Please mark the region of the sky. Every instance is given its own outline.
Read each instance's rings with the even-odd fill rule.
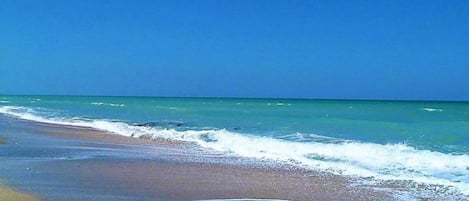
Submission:
[[[0,94],[87,95],[136,96],[245,97],[282,98],[363,99],[446,100],[469,100],[469,1],[463,0],[444,1],[420,0],[320,1],[268,0],[264,1],[244,0],[137,1],[125,0],[38,1],[32,0],[0,0]]]

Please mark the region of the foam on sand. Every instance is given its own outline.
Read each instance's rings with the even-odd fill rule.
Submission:
[[[117,134],[130,137],[145,137],[149,138],[175,140],[195,143],[210,150],[236,156],[247,157],[273,161],[295,165],[311,169],[325,171],[340,175],[364,177],[369,177],[380,180],[407,181],[433,185],[442,185],[460,192],[469,196],[469,155],[456,155],[427,150],[420,150],[405,144],[378,144],[334,139],[333,141],[324,140],[325,136],[313,135],[319,139],[315,142],[297,142],[233,132],[222,129],[188,130],[180,130],[156,127],[131,125],[123,122],[113,122],[100,119],[65,118],[57,117],[52,118],[47,117],[30,108],[11,106],[0,106],[0,113],[6,114],[23,119],[54,124],[88,127],[111,132]]]

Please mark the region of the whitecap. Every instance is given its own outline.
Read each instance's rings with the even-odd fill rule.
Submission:
[[[110,103],[109,106],[118,107],[123,107],[126,105],[122,104],[116,104]]]
[[[412,181],[420,183],[435,185],[443,185],[449,188],[454,188],[467,196],[469,192],[469,155],[465,154],[459,155],[448,154],[429,150],[420,150],[405,144],[381,144],[350,141],[340,141],[330,142],[326,141],[308,142],[297,142],[228,131],[224,129],[186,130],[182,131],[170,128],[162,128],[130,125],[123,122],[114,122],[102,119],[88,120],[77,118],[46,118],[31,108],[12,106],[0,106],[0,113],[28,120],[54,124],[89,127],[129,137],[148,137],[156,139],[165,139],[192,142],[210,150],[236,156],[256,158],[266,160],[270,160],[333,173],[347,176],[370,177],[380,180],[403,181]],[[321,139],[330,137],[311,134],[308,136]]]
[[[109,103],[99,102],[94,102],[90,103],[93,105],[97,105],[99,106],[103,105],[106,106],[119,107],[123,107],[126,105],[122,104]]]
[[[420,108],[420,110],[431,112],[443,112],[444,110],[443,109],[433,108]]]

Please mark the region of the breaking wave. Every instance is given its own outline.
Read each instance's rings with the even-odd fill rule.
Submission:
[[[342,140],[313,134],[307,134],[319,140],[313,142],[295,141],[258,136],[230,131],[223,129],[178,130],[170,127],[160,127],[158,123],[131,124],[100,119],[66,118],[60,117],[51,117],[31,108],[14,106],[0,106],[0,113],[28,120],[46,123],[94,128],[129,137],[147,137],[157,139],[165,139],[183,141],[195,143],[202,147],[231,155],[271,160],[329,172],[349,176],[370,177],[381,180],[393,180],[410,181],[452,187],[466,195],[469,195],[469,155],[460,155],[448,154],[427,150],[420,150],[405,144],[381,144]],[[183,122],[169,122],[168,125],[183,126]],[[301,137],[301,133],[292,134]]]
[[[431,112],[443,112],[444,110],[443,109],[433,108],[420,108],[420,110]]]
[[[109,103],[99,102],[93,102],[90,104],[100,106],[106,106],[119,107],[123,107],[126,105],[122,104]]]

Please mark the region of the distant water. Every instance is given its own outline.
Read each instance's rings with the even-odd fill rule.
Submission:
[[[380,180],[407,180],[429,184],[437,184],[453,188],[469,196],[469,102],[424,102],[378,101],[304,100],[273,99],[178,98],[112,97],[30,96],[0,96],[0,113],[19,118],[49,123],[90,127],[113,132],[120,135],[135,137],[144,136],[193,142],[210,150],[218,151],[231,155],[266,159],[349,176],[370,177]]]

